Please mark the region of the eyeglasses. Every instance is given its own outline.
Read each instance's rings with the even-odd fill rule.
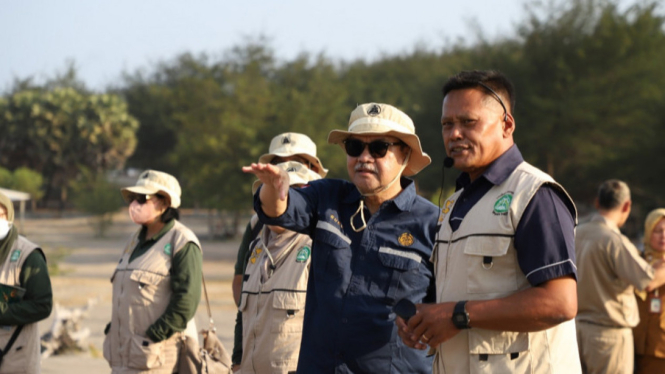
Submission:
[[[129,194],[127,198],[127,203],[130,204],[134,201],[136,201],[141,205],[145,204],[147,201],[154,197],[158,198],[162,198],[163,197],[157,194],[153,195],[145,194]]]
[[[362,141],[358,139],[347,139],[343,141],[347,155],[354,157],[359,157],[363,152],[366,146],[369,148],[370,155],[374,158],[381,158],[385,156],[390,146],[399,145],[404,144],[401,142],[388,142],[381,140],[375,140],[371,142],[367,143]]]

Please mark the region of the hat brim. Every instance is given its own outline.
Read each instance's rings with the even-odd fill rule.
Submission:
[[[260,156],[258,162],[266,164],[271,162],[275,157],[283,157],[298,156],[302,157],[306,159],[311,163],[317,166],[318,170],[317,174],[319,174],[324,179],[330,170],[324,168],[319,158],[308,154],[302,153],[295,153],[297,154],[289,153],[284,153],[276,152],[274,153],[267,153]]]
[[[411,176],[415,175],[431,163],[431,158],[423,150],[419,139],[417,135],[392,130],[380,131],[376,129],[364,131],[354,131],[332,130],[328,136],[328,144],[337,144],[344,149],[343,141],[351,136],[358,135],[371,136],[375,135],[380,136],[391,136],[399,139],[410,147],[412,151],[406,168],[403,173],[404,176]]]
[[[130,194],[142,194],[151,195],[161,193],[160,195],[168,199],[169,206],[172,206],[172,202],[170,194],[166,191],[160,189],[145,187],[147,186],[130,186],[132,187],[121,188],[121,193],[125,201],[128,201]]]

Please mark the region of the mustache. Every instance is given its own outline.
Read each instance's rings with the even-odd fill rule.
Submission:
[[[360,163],[360,162],[355,165],[354,170],[357,171],[361,170],[368,171],[375,173],[377,172],[377,170],[376,165],[369,163]]]

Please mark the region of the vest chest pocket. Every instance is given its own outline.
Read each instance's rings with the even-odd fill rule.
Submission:
[[[285,334],[292,333],[299,333],[302,331],[303,317],[306,294],[305,292],[285,291],[273,291],[273,316],[271,325],[271,331],[277,333]]]
[[[513,239],[512,237],[490,236],[478,236],[465,239],[464,248],[464,254],[466,258],[467,270],[467,292],[470,294],[507,294],[518,289],[518,281],[517,276],[522,273],[518,265],[515,250],[510,250]]]
[[[165,297],[163,294],[164,292],[163,287],[160,287],[160,282],[165,281],[165,277],[161,275],[139,270],[133,270],[130,275],[131,284],[127,294],[130,297],[133,304],[146,305],[150,305],[160,298]]]
[[[342,277],[346,268],[350,266],[351,256],[350,243],[346,241],[338,235],[323,229],[317,229],[314,239],[312,258],[313,276],[320,280],[329,281],[335,281]]]

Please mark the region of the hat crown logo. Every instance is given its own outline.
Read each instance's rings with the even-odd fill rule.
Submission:
[[[379,105],[375,104],[368,110],[367,114],[371,116],[375,116],[380,114],[381,112],[381,108]]]
[[[150,172],[147,172],[143,174],[142,179],[148,179],[150,175]]]
[[[282,144],[289,144],[291,143],[290,136],[285,136],[282,140]]]
[[[295,167],[291,167],[286,170],[288,172],[295,172],[297,171]]]

